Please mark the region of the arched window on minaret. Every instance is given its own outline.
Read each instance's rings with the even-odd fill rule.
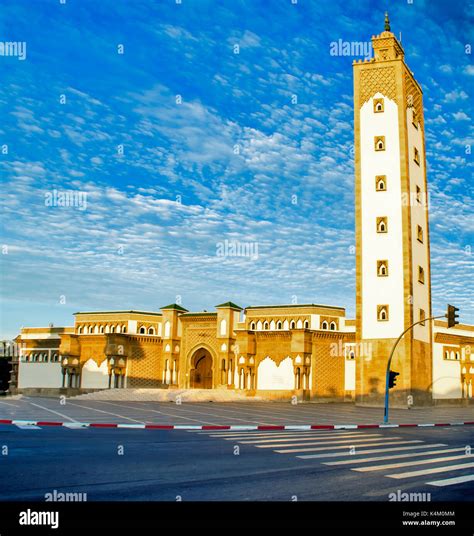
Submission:
[[[385,151],[385,136],[375,136],[374,140],[375,150],[378,151]]]
[[[385,217],[377,217],[376,223],[377,229],[377,233],[387,233],[387,218]]]
[[[377,308],[377,320],[380,321],[388,321],[389,317],[389,306],[387,305],[378,305]]]
[[[386,191],[387,189],[387,185],[386,176],[384,175],[377,175],[375,180],[376,186],[376,191]]]
[[[381,260],[377,261],[377,276],[380,277],[384,277],[388,276],[388,261],[386,260]]]
[[[384,112],[384,99],[382,98],[376,98],[378,99],[374,99],[373,104],[374,102],[374,113],[380,113]]]

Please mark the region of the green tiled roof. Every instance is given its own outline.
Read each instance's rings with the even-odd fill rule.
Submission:
[[[179,305],[175,303],[159,308],[162,310],[175,310],[183,312],[188,312],[188,310]]]
[[[230,308],[240,310],[238,311],[242,310],[242,308],[234,303],[230,301],[214,306],[217,308]]]

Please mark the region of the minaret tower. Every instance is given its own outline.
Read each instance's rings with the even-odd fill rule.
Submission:
[[[356,241],[356,336],[360,349],[357,370],[356,401],[361,404],[382,404],[385,385],[385,368],[393,343],[406,328],[422,318],[431,316],[430,259],[424,125],[422,97],[422,90],[404,60],[404,51],[399,41],[391,31],[387,13],[384,32],[372,38],[374,58],[353,63],[354,86]],[[410,331],[399,344],[391,368],[399,373],[396,386],[391,392],[392,404],[400,406],[419,405],[431,402],[432,363],[432,329],[430,321]]]

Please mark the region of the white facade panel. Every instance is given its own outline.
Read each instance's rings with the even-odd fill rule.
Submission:
[[[399,125],[397,104],[378,92],[373,98],[384,98],[384,113],[374,113],[372,98],[361,107],[360,114],[361,200],[361,221],[362,243],[361,253],[362,267],[362,337],[366,339],[379,338],[396,338],[403,330],[404,320],[403,253],[403,239],[401,195]],[[389,277],[377,277],[377,260],[389,260]],[[389,320],[381,322],[377,320],[377,305],[389,304]],[[388,233],[376,233],[376,217],[387,217],[388,225]],[[375,179],[376,175],[387,175],[387,190],[380,192],[375,189]],[[385,151],[375,151],[374,141],[376,136],[385,136]]]

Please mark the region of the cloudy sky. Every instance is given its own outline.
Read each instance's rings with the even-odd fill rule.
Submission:
[[[331,42],[369,41],[371,36],[383,30],[383,13],[388,2],[363,0],[180,0],[100,0],[1,0],[0,41],[26,42],[26,58],[0,56],[2,83],[0,87],[0,170],[2,181],[2,337],[15,336],[22,325],[71,325],[73,312],[84,310],[129,309],[155,310],[177,300],[190,310],[203,310],[229,299],[243,306],[274,303],[321,303],[345,306],[350,317],[355,313],[355,295],[352,61],[360,57],[331,55]],[[401,36],[408,64],[423,87],[431,210],[430,221],[434,312],[443,311],[446,301],[461,307],[461,320],[474,322],[472,175],[472,99],[474,68],[467,44],[473,44],[472,3],[435,0],[389,1],[392,30]],[[241,243],[254,253],[249,256],[220,256],[226,244]],[[76,206],[63,206],[55,193],[73,193]]]

